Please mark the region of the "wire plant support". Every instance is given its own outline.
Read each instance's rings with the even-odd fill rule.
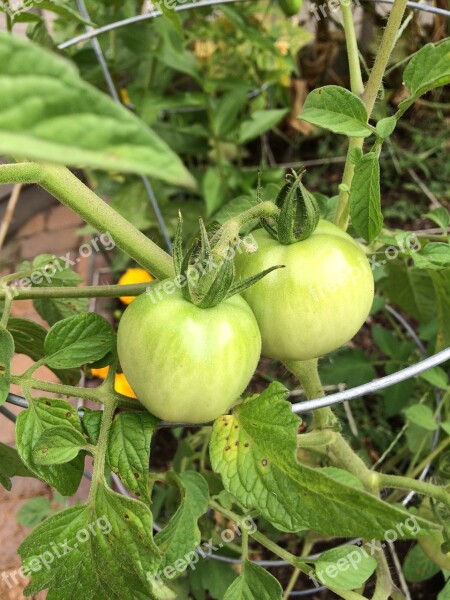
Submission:
[[[450,347],[439,352],[399,371],[364,384],[319,398],[299,402],[292,405],[293,412],[299,414],[308,413],[320,408],[328,407],[370,395],[409,379],[450,360]],[[106,83],[110,95],[117,103],[121,102],[99,41],[98,37],[109,32],[162,16],[161,10],[153,10],[147,13],[120,20],[98,28],[86,25],[86,32],[60,44],[57,49],[62,50],[87,42],[91,43]],[[145,176],[141,176],[143,184],[154,212],[168,251],[172,253],[172,243],[162,214],[149,179]],[[403,328],[416,345],[421,354],[425,357],[425,348],[415,332],[406,320],[393,308],[387,305],[386,309]],[[250,0],[199,0],[173,7],[178,12],[194,9],[246,1]],[[407,6],[413,9],[450,18],[450,11],[424,2],[408,1]],[[327,589],[323,586],[297,591],[292,591],[289,597],[308,597]],[[29,407],[25,398],[15,394],[8,394],[7,403],[25,409]],[[262,567],[284,567],[290,565],[286,560],[253,560]],[[241,560],[215,554],[211,554],[207,559],[236,564],[240,564]],[[77,0],[78,11],[87,21],[91,20],[84,1]],[[160,422],[159,428],[193,427],[192,424]],[[113,473],[112,477],[117,488],[123,495],[130,496],[118,477]],[[0,407],[0,414],[15,423],[16,416],[5,407]],[[366,2],[393,5],[393,0],[362,0]],[[410,492],[401,503],[406,507],[415,495],[415,492]],[[420,480],[424,480],[432,464],[428,463],[419,476]],[[433,438],[432,449],[436,449],[439,433],[438,427]],[[436,389],[435,401],[437,408],[442,399]],[[303,557],[305,559],[317,559],[321,553]],[[259,90],[252,91],[250,96],[260,94],[265,86]],[[154,531],[160,531],[161,527],[154,522]],[[345,544],[354,544],[360,540],[354,539]],[[90,478],[92,474],[85,472],[84,477]]]

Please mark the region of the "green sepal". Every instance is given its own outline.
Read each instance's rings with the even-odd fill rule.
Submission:
[[[178,223],[174,238],[173,247],[173,259],[175,272],[178,277],[182,273],[183,256],[183,221],[181,211],[179,211],[178,218]]]
[[[285,265],[278,265],[269,268],[257,274],[238,282],[231,287],[226,297],[229,298],[236,294],[240,294],[245,291],[245,290],[259,281],[264,277],[276,269],[285,268]]]
[[[297,174],[293,173],[278,194],[275,203],[280,209],[280,213],[276,219],[262,219],[262,224],[268,233],[282,244],[288,245],[300,241],[307,239],[313,233],[316,228],[320,218],[320,210],[317,202],[313,194],[308,191],[301,181],[304,171]]]

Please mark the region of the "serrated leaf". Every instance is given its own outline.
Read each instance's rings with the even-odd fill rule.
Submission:
[[[99,410],[91,410],[83,406],[83,417],[81,421],[83,430],[87,433],[92,444],[96,445],[97,444],[103,415],[103,411]]]
[[[298,117],[312,124],[349,137],[366,137],[372,135],[371,129],[367,126],[368,116],[365,106],[359,97],[348,90],[339,86],[330,85],[313,90],[307,97],[302,112]]]
[[[375,558],[369,554],[366,550],[354,545],[345,545],[345,546],[334,548],[321,554],[315,565],[315,571],[317,579],[324,585],[333,588],[345,590],[352,590],[361,587],[369,578],[374,572],[377,566],[377,562]]]
[[[414,263],[417,268],[439,270],[450,267],[450,247],[447,243],[437,242],[431,242],[426,245],[420,253],[413,253],[412,256]]]
[[[265,110],[255,111],[251,116],[250,120],[244,121],[241,124],[239,136],[239,140],[240,144],[244,144],[258,137],[275,126],[286,116],[289,111],[286,109],[269,109]]]
[[[115,493],[100,484],[95,496],[88,504],[71,507],[51,517],[37,527],[21,545],[19,551],[27,572],[31,570],[32,581],[25,593],[31,595],[45,589],[50,589],[47,597],[51,600],[67,600],[69,589],[71,600],[139,600],[155,598],[150,581],[152,575],[157,569],[160,559],[159,551],[152,538],[152,517],[149,508],[139,502]]]
[[[441,44],[435,45],[430,43],[421,48],[410,60],[404,72],[403,80],[406,85],[415,99],[435,88],[445,85],[450,82],[450,39],[446,39]]]
[[[142,412],[143,413],[119,413],[114,420],[110,432],[107,458],[113,472],[117,474],[125,485],[133,492],[139,494],[145,502],[149,502],[148,478],[151,440],[157,424],[157,420],[151,414]]]
[[[39,465],[52,465],[63,464],[71,461],[77,457],[81,449],[87,445],[84,436],[72,427],[65,427],[59,426],[46,429],[39,438],[33,448],[32,456],[35,463]]]
[[[271,574],[262,567],[245,559],[243,566],[243,572],[232,584],[226,593],[223,600],[281,600],[283,592],[281,585]]]
[[[383,223],[383,216],[381,210],[380,175],[380,169],[378,157],[373,151],[367,154],[357,163],[351,187],[349,201],[352,224],[358,234],[369,242],[372,242],[381,230]]]
[[[181,503],[168,525],[155,536],[155,541],[163,555],[161,567],[174,565],[178,559],[184,559],[194,552],[201,541],[201,534],[198,524],[199,518],[204,515],[207,509],[209,496],[208,485],[201,475],[193,471],[186,471],[179,474],[172,472],[168,474],[168,482],[173,483],[178,487],[181,497]],[[182,570],[188,567],[187,563]]]
[[[38,477],[53,486],[64,496],[71,496],[77,490],[83,474],[84,459],[81,455],[71,462],[64,465],[42,466],[34,462],[32,452],[34,446],[44,431],[53,427],[64,427],[71,426],[81,433],[81,425],[76,411],[68,402],[53,398],[35,398],[30,403],[30,407],[19,414],[16,425],[16,431],[17,449],[20,457],[27,467]]]
[[[0,85],[2,92],[0,99],[0,153],[61,164],[86,165],[103,169],[142,173],[176,184],[195,188],[195,182],[178,157],[161,139],[133,114],[107,96],[81,80],[73,64],[57,55],[16,36],[0,32]]]
[[[100,359],[115,348],[115,336],[108,322],[102,317],[95,313],[82,313],[57,322],[48,333],[44,342],[45,358],[45,363],[48,367],[61,369],[76,367],[91,363]]]
[[[20,458],[18,452],[13,448],[2,443],[0,443],[0,482],[7,491],[12,489],[11,478],[15,476],[30,477],[34,476],[27,468]]]
[[[23,354],[32,358],[32,360],[37,361],[44,357],[44,343],[47,332],[45,328],[31,320],[19,318],[11,317],[8,322],[8,330],[14,338],[15,350],[16,354]],[[53,369],[54,373],[58,376],[62,383],[75,386],[80,380],[80,373],[79,369],[73,369],[63,370]]]
[[[14,340],[10,332],[0,325],[0,406],[4,404],[8,396],[10,388],[11,366],[11,362],[14,355]]]
[[[412,423],[428,431],[436,431],[437,425],[433,412],[430,407],[422,404],[416,404],[409,407],[404,411],[407,419]]]
[[[408,513],[384,502],[367,493],[340,483],[317,470],[296,462],[297,432],[301,420],[292,413],[291,406],[285,399],[286,390],[278,383],[272,383],[267,390],[260,395],[249,399],[234,410],[232,415],[226,415],[217,419],[213,427],[210,448],[211,463],[214,471],[221,475],[226,490],[233,494],[246,510],[255,509],[278,529],[292,532],[304,529],[311,529],[326,535],[349,536],[382,539],[385,531],[408,518]],[[429,522],[423,522],[423,533],[433,527]]]

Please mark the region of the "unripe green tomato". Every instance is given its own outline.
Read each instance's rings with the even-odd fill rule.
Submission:
[[[179,288],[169,294],[163,291],[164,282],[151,288],[152,295],[143,294],[128,306],[120,322],[118,332],[118,352],[121,365],[126,377],[141,403],[153,414],[161,419],[174,422],[200,423],[210,421],[227,412],[247,386],[256,368],[260,356],[261,340],[256,320],[250,308],[243,298],[236,295],[216,306],[206,309],[199,308],[184,299]]]
[[[374,281],[368,260],[356,241],[335,225],[322,219],[312,235],[305,240],[289,245],[282,245],[262,229],[252,232],[259,250],[253,254],[242,253],[236,257],[236,268],[238,276],[243,279],[275,265],[285,265],[285,269],[276,269],[242,294],[255,314],[261,333],[263,355],[278,360],[307,360],[325,355],[349,341],[361,327],[370,311],[374,294]]]
[[[450,553],[443,553],[441,547],[445,540],[441,531],[437,531],[428,536],[423,536],[418,538],[419,544],[427,557],[443,569],[450,570]],[[425,498],[422,502],[418,512],[418,516],[431,521],[435,521],[429,498]]]
[[[303,0],[278,0],[280,7],[287,16],[293,16],[299,13],[303,3]]]

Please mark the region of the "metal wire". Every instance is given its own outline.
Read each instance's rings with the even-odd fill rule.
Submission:
[[[145,175],[140,175],[141,179],[148,197],[150,201],[167,248],[171,255],[173,250],[171,239],[164,219],[160,209],[151,184],[149,180]],[[96,36],[90,40],[98,62],[105,79],[109,92],[115,102],[119,104],[122,104],[109,69],[100,44]],[[83,18],[90,22],[90,16],[85,5],[84,0],[77,0],[78,9]],[[87,33],[93,30],[92,26],[86,25]]]
[[[161,16],[163,12],[155,10],[150,12],[114,22],[96,29],[92,28],[84,34],[75,37],[60,44],[58,48],[62,50],[73,46],[85,41],[90,40],[100,35],[119,28],[138,23]],[[192,2],[188,4],[175,6],[174,9],[179,12],[191,9],[240,2],[249,0],[202,0],[197,2]],[[428,4],[408,1],[407,6],[418,10],[443,16],[450,17],[450,11],[448,10],[432,6]],[[375,3],[393,4],[393,0],[362,0]]]

